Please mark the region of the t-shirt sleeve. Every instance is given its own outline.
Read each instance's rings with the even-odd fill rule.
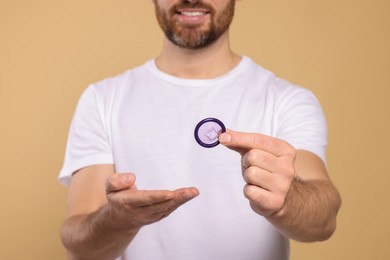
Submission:
[[[289,93],[286,98],[282,101],[279,116],[278,138],[282,139],[288,142],[298,150],[306,150],[318,155],[326,164],[326,149],[328,141],[328,136],[326,120],[320,103],[312,92],[306,89],[300,88],[294,89],[293,93]]]
[[[64,163],[58,178],[60,183],[66,186],[69,185],[73,173],[82,168],[93,165],[104,164],[113,164],[113,158],[110,145],[108,140],[106,128],[104,124],[104,119],[102,111],[102,105],[99,101],[94,86],[90,85],[81,96],[72,120],[67,143]]]

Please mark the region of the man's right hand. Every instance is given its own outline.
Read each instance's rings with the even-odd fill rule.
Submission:
[[[138,190],[135,185],[135,176],[130,173],[117,174],[117,173],[110,176],[106,182],[106,193],[109,207],[112,211],[115,224],[120,228],[138,229],[145,225],[151,224],[164,218],[169,215],[180,206],[199,195],[199,191],[195,187],[187,188],[183,188],[171,191],[172,190]]]
[[[114,259],[122,254],[142,226],[156,222],[167,216],[180,206],[198,195],[199,191],[195,188],[183,188],[175,190],[138,190],[135,185],[135,176],[130,173],[115,173],[115,165],[97,165],[83,168],[73,175],[69,190],[67,211],[69,216],[64,222],[61,231],[61,238],[68,251],[68,259],[91,259],[95,260],[106,259]]]

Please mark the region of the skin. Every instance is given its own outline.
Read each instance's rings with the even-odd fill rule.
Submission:
[[[142,226],[150,224],[168,216],[181,205],[200,194],[196,188],[183,188],[171,191],[167,190],[158,190],[154,191],[138,190],[135,185],[135,175],[130,173],[122,174],[115,174],[113,165],[97,165],[82,169],[73,175],[68,197],[68,217],[61,228],[61,238],[68,251],[68,259],[114,259],[120,255],[135,236]]]
[[[341,203],[340,195],[330,180],[325,165],[321,159],[313,153],[302,150],[297,150],[285,141],[268,136],[255,133],[242,133],[229,130],[219,136],[220,142],[227,147],[238,152],[242,155],[242,174],[245,181],[244,194],[249,201],[251,208],[258,214],[266,218],[283,234],[289,238],[304,242],[320,241],[328,239],[333,233],[336,227],[336,216]]]
[[[228,1],[219,12],[216,12],[215,6],[204,1],[181,1],[176,3],[168,4],[165,7],[161,2],[163,1],[154,0],[155,6],[156,16],[162,30],[165,34],[166,38],[176,45],[188,49],[202,49],[210,45],[224,33],[228,29],[233,18],[234,13],[235,1]],[[202,13],[190,16],[187,13],[195,10]]]
[[[297,151],[290,145],[282,140],[258,134],[241,133],[230,130],[220,136],[220,142],[228,148],[238,152],[242,155],[242,175],[247,184],[243,189],[244,194],[254,212],[266,218],[287,237],[302,241],[314,241],[328,239],[335,229],[337,212],[340,206],[340,196],[330,180],[325,165],[319,157],[307,151]],[[67,208],[68,215],[61,228],[61,238],[68,251],[68,259],[113,259],[121,254],[143,226],[156,222],[168,216],[181,206],[199,195],[199,191],[194,187],[187,187],[175,190],[139,190],[136,186],[136,176],[132,173],[115,173],[114,165],[95,165],[78,170],[73,176],[69,190]],[[196,79],[214,78],[226,74],[238,64],[241,58],[230,49],[229,38],[229,30],[224,30],[218,38],[202,47],[183,47],[165,37],[161,54],[156,59],[156,63],[160,70],[177,77]],[[193,20],[188,17],[181,17],[174,13],[168,16],[171,22],[179,24],[185,35],[189,27],[196,31],[190,34],[207,31],[228,6],[230,0],[187,0],[154,0],[160,11],[169,13],[173,6],[184,3],[195,4],[203,1],[210,12]],[[204,11],[204,9],[188,8],[184,11]]]

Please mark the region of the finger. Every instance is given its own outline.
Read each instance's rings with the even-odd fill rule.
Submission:
[[[187,202],[191,200],[199,195],[199,191],[196,188],[193,187],[189,188],[183,188],[173,191],[175,197],[171,200],[166,202],[164,206],[166,208],[162,208],[158,210],[156,210],[156,212],[160,211],[169,210],[173,210]]]
[[[145,206],[145,210],[146,209],[153,213],[167,213],[168,215],[182,205],[199,195],[198,189],[194,188],[183,188],[178,190],[176,190],[172,192],[176,195],[173,199],[169,200],[159,203],[147,206]]]
[[[246,198],[250,201],[250,204],[253,210],[259,214],[266,217],[271,215],[282,208],[284,203],[285,197],[278,195],[254,185],[246,185],[244,189],[244,194]]]
[[[177,207],[191,200],[199,195],[199,190],[194,187],[190,187],[192,188],[184,188],[178,189],[174,191],[175,195],[174,203],[173,207]]]
[[[171,200],[175,197],[173,191],[167,190],[136,190],[128,193],[124,199],[124,202],[130,206],[134,208],[141,207],[149,206],[152,205]]]
[[[251,166],[243,172],[243,176],[246,183],[250,185],[254,185],[274,193],[278,195],[285,196],[289,190],[294,176],[294,172],[287,169],[283,172],[274,173],[258,167]]]
[[[232,133],[233,131],[229,129],[226,129],[226,132],[220,134],[219,137],[219,141],[221,144],[226,146],[226,147],[239,153],[240,153],[242,157],[249,149],[245,147],[241,147],[235,146],[231,144],[232,140]]]
[[[106,191],[107,195],[109,193],[127,189],[133,186],[135,182],[135,175],[134,175],[130,173],[126,173],[120,174],[117,173],[112,175],[106,180]]]
[[[260,149],[268,152],[276,156],[281,156],[285,154],[289,154],[295,152],[295,149],[285,141],[269,136],[257,133],[246,133],[233,131],[229,129],[224,133],[219,136],[220,143],[233,150],[238,151],[242,156],[247,151],[251,149]]]
[[[270,172],[276,172],[278,169],[279,162],[281,159],[265,151],[257,149],[253,149],[246,152],[242,158],[242,166],[244,169],[253,166],[261,168]]]
[[[198,190],[195,188],[184,188],[170,192],[175,196],[171,199],[153,204],[149,205],[141,206],[136,208],[132,207],[132,211],[137,213],[139,221],[143,225],[152,223],[160,220],[168,216],[179,207],[191,199],[195,197],[199,194]]]
[[[257,186],[261,188],[269,191],[272,189],[274,181],[274,176],[269,172],[257,167],[252,166],[248,168],[247,168],[243,174],[244,179],[247,184]]]

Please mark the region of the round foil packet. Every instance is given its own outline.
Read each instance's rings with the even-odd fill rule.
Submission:
[[[223,123],[219,120],[215,118],[207,118],[200,121],[195,128],[194,135],[195,138],[198,144],[202,146],[207,148],[211,148],[217,146],[219,143],[219,135],[224,132],[226,132],[226,129]]]

